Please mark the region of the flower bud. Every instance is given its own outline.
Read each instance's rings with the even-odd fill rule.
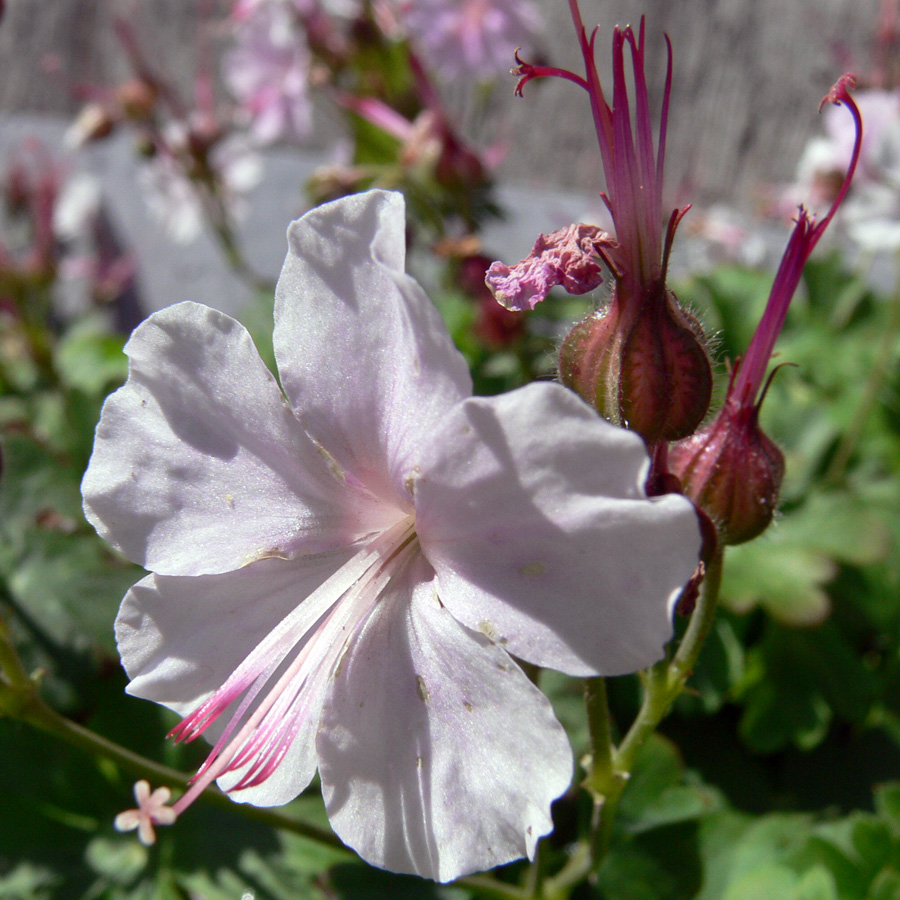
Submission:
[[[784,456],[776,444],[764,434],[758,423],[758,408],[727,401],[721,412],[710,426],[671,447],[669,451],[668,462],[670,470],[680,478],[685,494],[714,520],[722,544],[739,544],[755,538],[767,528],[774,516],[785,467]]]
[[[612,422],[636,431],[649,443],[678,440],[693,433],[705,416],[711,399],[712,375],[703,334],[698,322],[679,307],[673,293],[660,282],[655,282],[640,290],[644,296],[623,300],[623,282],[618,282],[610,308],[604,314],[591,316],[574,327],[560,348],[559,367],[561,380]]]

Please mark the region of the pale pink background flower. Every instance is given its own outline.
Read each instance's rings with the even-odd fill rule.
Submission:
[[[312,109],[309,91],[310,53],[303,30],[299,26],[297,6],[290,0],[256,0],[239,4],[232,13],[235,24],[234,45],[224,57],[222,67],[224,80],[238,102],[251,134],[259,143],[266,144],[285,139],[304,140],[312,129]]]
[[[166,151],[161,151],[141,166],[138,175],[138,181],[151,215],[163,228],[170,239],[178,243],[190,243],[198,238],[204,227],[204,186],[190,180],[185,174],[181,162]],[[210,164],[217,173],[221,201],[233,221],[241,221],[247,210],[245,196],[258,184],[262,176],[262,162],[244,135],[236,133],[219,141],[210,152]],[[172,127],[168,131],[171,145],[176,147],[180,139],[176,133],[181,130]]]
[[[890,251],[900,248],[900,94],[896,91],[872,89],[857,91],[854,95],[865,125],[859,162],[851,189],[837,217],[837,222],[847,236],[861,249],[872,251]],[[798,164],[795,183],[788,190],[785,204],[792,215],[798,203],[807,201],[813,209],[824,210],[830,205],[842,183],[853,154],[855,131],[853,119],[841,108],[830,105],[823,113],[825,135],[812,139],[807,145]]]
[[[438,73],[448,80],[458,78],[488,79],[508,72],[515,62],[514,55],[518,47],[530,47],[540,27],[540,17],[536,7],[527,0],[397,0],[397,16],[400,24],[409,33],[429,70]]]

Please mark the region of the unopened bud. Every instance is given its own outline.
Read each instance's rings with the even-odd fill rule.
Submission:
[[[591,316],[575,326],[560,348],[559,367],[561,380],[612,422],[636,431],[650,444],[660,441],[675,441],[692,434],[706,415],[711,398],[712,375],[702,330],[696,320],[679,307],[673,293],[659,281],[642,289],[643,296],[625,301],[619,295],[623,285],[617,284],[611,305],[605,313]]]
[[[741,405],[727,400],[725,406],[711,425],[694,435],[670,447],[668,459],[670,470],[680,478],[685,494],[713,519],[717,527],[721,544],[738,544],[751,540],[763,532],[772,521],[777,504],[785,466],[784,456],[776,444],[764,434],[758,423],[758,406]]]

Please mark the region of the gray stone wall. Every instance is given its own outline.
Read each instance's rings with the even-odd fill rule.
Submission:
[[[585,22],[602,24],[598,45],[608,59],[609,31],[615,22],[636,22],[646,12],[651,76],[657,101],[660,97],[665,57],[662,32],[670,34],[675,50],[675,74],[668,160],[669,187],[684,186],[692,199],[752,203],[754,185],[790,176],[805,139],[815,130],[817,103],[852,57],[860,70],[867,70],[880,0],[581,0]],[[112,11],[124,11],[140,34],[151,59],[164,63],[169,76],[188,88],[195,61],[198,13],[216,0],[8,0],[0,29],[0,111],[70,114],[78,105],[74,86],[121,76],[126,69],[111,27]],[[533,84],[523,100],[514,99],[510,94],[498,94],[491,107],[497,115],[512,116],[508,129],[510,154],[500,174],[505,180],[596,192],[602,184],[587,104],[574,86],[561,83]],[[579,66],[566,0],[540,0],[546,23],[542,49],[547,59],[559,65]],[[319,143],[324,147],[333,134],[325,115]],[[47,58],[56,60],[57,74],[43,72]]]

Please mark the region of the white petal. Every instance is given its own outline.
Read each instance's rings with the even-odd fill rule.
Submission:
[[[136,330],[125,349],[130,357],[129,381],[106,401],[97,431],[93,455],[82,485],[87,517],[103,537],[136,562],[165,575],[197,575],[233,570],[255,559],[341,546],[353,537],[376,526],[381,513],[360,489],[347,489],[336,468],[308,437],[287,407],[277,384],[259,357],[247,331],[231,317],[194,303],[183,303],[155,313]]]
[[[329,601],[304,604],[304,600],[346,561],[347,552],[302,560],[262,560],[236,572],[195,578],[148,576],[134,586],[125,597],[116,622],[117,646],[130,679],[129,694],[156,701],[186,716],[224,683],[256,646],[268,636],[284,618],[292,614],[297,643],[321,617]],[[280,805],[296,797],[309,783],[316,770],[315,739],[322,693],[299,724],[297,735],[281,764],[262,785],[235,793],[233,799],[261,806]],[[203,735],[212,742],[220,736],[240,701],[235,701]],[[247,767],[220,779],[223,790],[237,783]]]
[[[568,787],[573,763],[568,742],[548,703],[503,650],[460,626],[441,606],[429,581],[431,570],[420,557],[378,605],[340,663],[324,708],[318,745],[323,792],[330,820],[337,834],[367,861],[394,871],[409,872],[444,881],[533,853],[538,838],[551,830],[550,803]]]
[[[375,191],[348,197],[315,209],[289,227],[289,250],[276,292],[274,345],[282,384],[305,428],[345,467],[380,495],[410,504],[402,482],[416,461],[419,443],[454,403],[471,393],[471,381],[466,363],[453,345],[439,313],[416,282],[404,273],[406,236],[403,198],[400,194]]]
[[[672,604],[697,565],[700,543],[699,526],[692,504],[681,496],[668,495],[648,502],[642,490],[648,459],[640,437],[605,422],[571,392],[559,386],[541,382],[496,398],[472,398],[454,409],[435,432],[415,486],[417,528],[423,551],[436,571],[440,598],[457,619],[491,638],[522,659],[576,675],[619,674],[647,666],[660,658],[672,631]]]
[[[232,573],[191,578],[149,575],[133,586],[124,598],[116,620],[116,637],[121,660],[130,678],[129,694],[163,704],[184,716],[219,688],[255,647],[275,629],[284,618],[299,609],[301,617],[293,624],[298,638],[323,615],[323,604],[303,606],[303,601],[346,562],[351,551],[292,560],[264,559]]]

